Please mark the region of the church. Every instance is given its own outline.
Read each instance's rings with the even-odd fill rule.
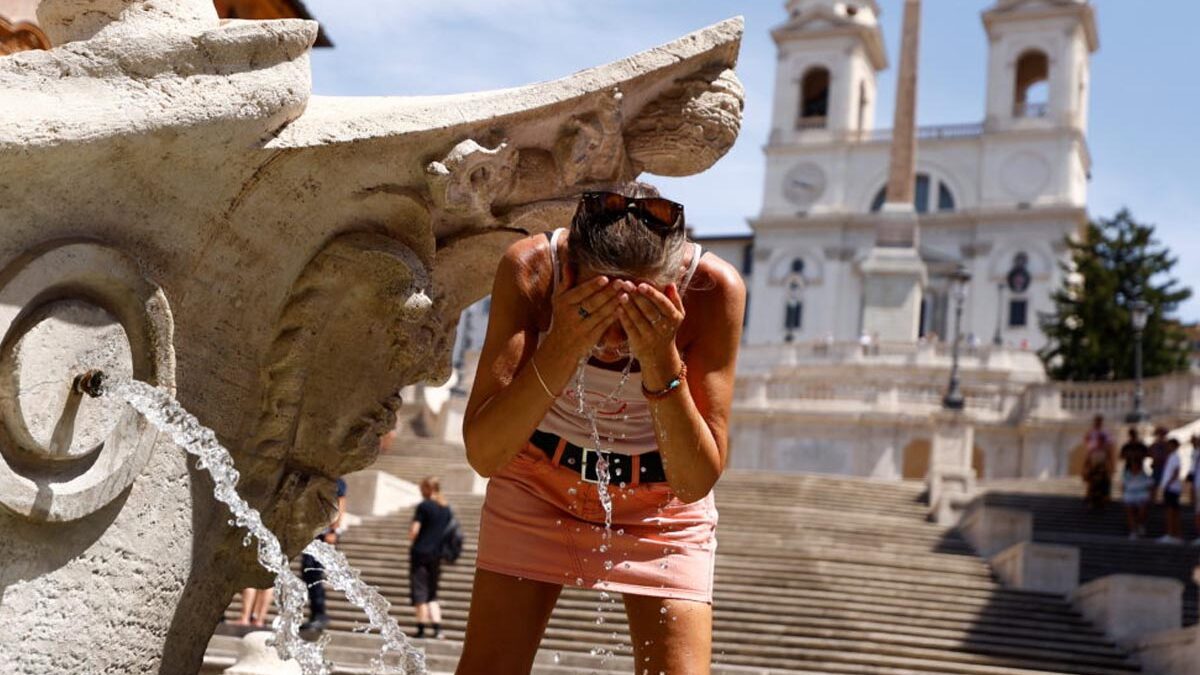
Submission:
[[[1052,310],[1050,293],[1061,284],[1064,239],[1085,224],[1090,159],[1087,140],[1089,57],[1098,47],[1094,8],[1081,0],[1001,0],[983,14],[981,39],[988,40],[986,115],[983,120],[915,129],[915,169],[911,208],[915,212],[918,294],[903,330],[879,335],[867,325],[871,249],[877,244],[877,225],[886,203],[893,130],[875,126],[878,74],[889,66],[875,0],[791,0],[786,20],[771,32],[778,50],[771,134],[765,146],[766,169],[761,212],[749,221],[754,235],[700,240],[744,271],[751,297],[746,330],[748,346],[796,342],[933,342],[952,338],[955,278],[965,279],[962,333],[969,341],[1035,350],[1045,343],[1037,317]]]

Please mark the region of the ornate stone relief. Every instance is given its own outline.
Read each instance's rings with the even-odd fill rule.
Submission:
[[[512,184],[518,157],[517,151],[507,143],[502,142],[495,148],[489,150],[470,138],[459,143],[440,161],[431,162],[426,168],[429,188],[438,218],[445,223],[470,223],[477,227],[493,225],[495,221],[492,211],[493,204],[503,197]]]
[[[623,95],[617,88],[600,99],[600,103],[596,110],[583,115],[575,116],[568,122],[554,148],[554,154],[565,185],[572,186],[587,182],[608,182],[617,180],[625,164],[625,153],[622,131],[623,117],[621,107]]]
[[[626,148],[636,170],[667,176],[691,175],[710,166],[733,146],[739,132],[744,101],[744,91],[733,70],[722,66],[706,70],[681,80],[649,104],[632,123],[626,137]]]
[[[60,521],[80,519],[103,507],[134,481],[149,458],[156,434],[147,432],[146,423],[116,400],[88,398],[73,386],[76,377],[97,368],[111,377],[132,377],[172,389],[174,385],[173,321],[165,296],[157,286],[143,277],[136,264],[118,251],[94,242],[57,243],[11,264],[0,275],[0,418],[4,422],[0,446],[0,503],[13,512],[35,520]]]

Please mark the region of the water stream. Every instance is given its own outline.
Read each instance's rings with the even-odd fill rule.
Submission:
[[[274,575],[278,615],[274,622],[276,650],[282,659],[295,659],[305,675],[329,675],[331,668],[324,655],[327,638],[310,643],[299,636],[307,599],[307,585],[290,569],[289,560],[276,536],[263,524],[260,513],[249,505],[236,491],[239,474],[227,449],[220,444],[214,432],[203,425],[166,392],[139,381],[120,381],[109,386],[105,393],[125,401],[157,428],[168,434],[181,449],[197,458],[197,466],[207,471],[213,479],[215,498],[228,506],[233,516],[229,524],[247,529],[246,544],[253,538],[257,540],[257,557],[260,564]],[[323,564],[326,578],[332,586],[344,592],[348,600],[366,612],[371,628],[379,630],[384,642],[373,664],[375,672],[381,675],[412,675],[425,673],[424,655],[410,644],[388,613],[389,603],[374,589],[362,582],[341,554],[326,544],[314,541],[305,549]]]

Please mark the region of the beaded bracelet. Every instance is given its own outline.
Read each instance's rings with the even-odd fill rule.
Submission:
[[[683,363],[679,372],[664,388],[658,391],[652,391],[648,390],[643,382],[641,387],[643,395],[649,400],[659,400],[664,398],[680,387],[683,383],[686,377],[687,371],[686,363]]]

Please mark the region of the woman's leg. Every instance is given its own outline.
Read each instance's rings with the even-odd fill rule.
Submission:
[[[250,624],[254,610],[255,600],[258,589],[250,588],[246,588],[241,591],[241,602],[242,606],[240,614],[236,624],[245,626]]]
[[[550,616],[561,590],[561,585],[522,579],[477,568],[475,575],[463,653],[456,671],[456,675],[474,675],[517,674],[529,672]]]
[[[708,603],[625,594],[624,598],[635,662],[634,675],[666,673],[673,675],[708,675],[710,671],[712,644],[712,607]]]
[[[274,588],[267,588],[257,590],[254,605],[254,613],[255,617],[252,623],[256,626],[264,626],[268,615],[273,598]]]

